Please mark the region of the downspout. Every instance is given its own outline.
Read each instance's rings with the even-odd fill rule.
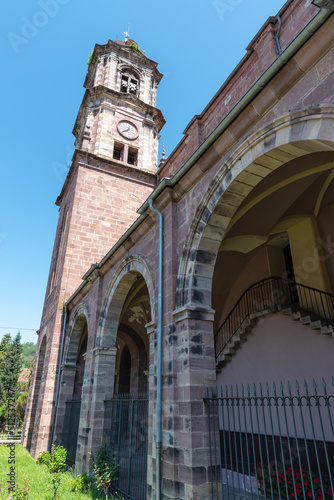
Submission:
[[[151,210],[159,215],[159,246],[158,269],[158,317],[157,340],[157,400],[156,423],[156,499],[161,500],[161,465],[162,443],[162,335],[163,313],[162,291],[163,285],[163,216],[161,212],[153,206],[153,200],[149,197],[148,203]]]
[[[61,373],[61,369],[63,354],[65,338],[65,332],[67,316],[67,304],[65,303],[63,307],[63,314],[64,312],[63,319],[62,336],[61,345],[61,349],[59,362],[59,366],[57,378],[57,382],[55,398],[53,418],[50,436],[50,440],[49,445],[50,450],[53,443],[56,418],[58,405],[59,395],[60,383]]]
[[[281,19],[279,15],[278,14],[277,18],[279,25],[276,34],[276,42],[279,56],[282,53],[280,44],[279,39],[279,35],[281,27]]]

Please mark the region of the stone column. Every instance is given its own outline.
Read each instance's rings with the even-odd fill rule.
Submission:
[[[188,306],[174,312],[175,325],[173,330],[168,336],[164,335],[163,418],[163,438],[162,489],[164,498],[168,499],[207,500],[211,499],[211,479],[208,416],[203,398],[206,394],[207,388],[216,384],[216,370],[214,348],[213,323],[214,313],[213,309],[204,309]]]
[[[104,401],[112,398],[114,390],[115,360],[116,360],[117,348],[95,348],[90,356],[86,358],[85,372],[82,395],[81,409],[77,450],[76,472],[89,471],[90,454],[95,452],[102,441],[103,437],[105,410],[104,412]]]

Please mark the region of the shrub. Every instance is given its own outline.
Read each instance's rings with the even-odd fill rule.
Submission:
[[[96,456],[92,462],[92,468],[96,483],[99,489],[103,491],[106,496],[106,499],[108,499],[108,492],[113,482],[118,479],[117,474],[118,466],[117,453],[113,451],[104,443],[98,448]]]
[[[57,446],[57,447],[53,444],[51,448],[51,452],[46,451],[41,454],[38,458],[38,462],[45,465],[50,473],[50,477],[51,483],[50,487],[53,491],[54,499],[57,499],[57,493],[62,480],[61,476],[65,469],[66,462],[68,455],[67,450],[62,446]]]
[[[72,491],[73,491],[77,493],[83,493],[88,492],[89,489],[92,483],[92,478],[85,472],[81,475],[80,473],[74,480],[72,486]]]

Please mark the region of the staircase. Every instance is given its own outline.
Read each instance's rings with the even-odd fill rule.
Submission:
[[[215,335],[216,364],[218,369],[222,368],[226,362],[230,361],[241,342],[245,340],[247,335],[257,323],[259,319],[277,312],[281,312],[285,315],[290,315],[292,321],[299,321],[304,325],[310,325],[311,329],[318,330],[325,335],[331,334],[334,339],[334,295],[320,290],[293,282],[286,281],[278,277],[273,277],[257,282],[246,290],[222,324]]]

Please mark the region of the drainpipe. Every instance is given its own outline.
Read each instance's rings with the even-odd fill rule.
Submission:
[[[279,35],[281,27],[281,19],[279,15],[277,15],[277,19],[279,24],[276,34],[276,42],[279,56],[282,53],[280,44],[279,39]]]
[[[148,203],[151,210],[159,215],[159,248],[158,271],[158,319],[157,342],[157,403],[156,426],[156,499],[161,500],[161,465],[162,443],[162,335],[163,313],[162,293],[163,281],[163,216],[161,212],[153,206],[153,200],[149,197]]]
[[[55,399],[54,408],[53,418],[50,436],[50,441],[49,446],[50,450],[53,443],[55,426],[57,411],[59,395],[60,383],[61,373],[61,369],[63,354],[65,337],[65,333],[67,314],[67,304],[65,303],[63,307],[63,320],[62,335],[61,348],[59,364],[59,368],[57,378],[57,382]]]

